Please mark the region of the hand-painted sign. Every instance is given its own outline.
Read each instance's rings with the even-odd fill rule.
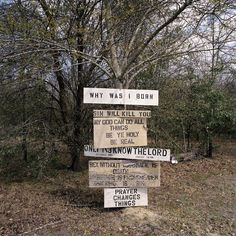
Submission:
[[[159,161],[166,161],[170,162],[170,150],[168,149],[153,148],[137,147],[129,147],[109,148],[94,148],[93,146],[89,145],[85,145],[84,148],[84,156],[93,157],[117,158],[122,159],[140,160]]]
[[[113,118],[117,117],[130,118],[134,117],[139,118],[137,117],[144,118],[150,118],[151,116],[151,111],[146,110],[142,111],[136,110],[94,110],[93,112],[93,116],[94,118],[107,117],[111,117]]]
[[[147,146],[147,133],[146,118],[122,118],[116,117],[118,118],[93,118],[94,130],[94,147],[99,148],[121,147],[136,146]]]
[[[100,88],[84,88],[84,103],[101,104],[113,104],[134,105],[143,105],[154,106],[158,106],[158,90],[144,90],[124,89],[120,89]]]
[[[89,161],[89,187],[156,187],[160,186],[160,163],[158,162],[139,161],[117,160],[100,160],[98,161]]]
[[[104,208],[112,208],[123,207],[142,206],[147,206],[148,204],[147,188],[105,188],[104,191]]]

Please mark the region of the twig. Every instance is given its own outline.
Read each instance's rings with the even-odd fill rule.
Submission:
[[[49,226],[53,225],[64,222],[61,220],[60,221],[52,222],[41,226],[30,231],[22,232],[24,233],[19,234],[19,236],[25,235],[33,232],[46,227]]]

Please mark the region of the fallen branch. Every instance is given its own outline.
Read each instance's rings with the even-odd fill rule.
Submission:
[[[24,233],[19,234],[19,236],[22,236],[33,232],[39,230],[48,226],[50,226],[64,222],[61,220],[59,221],[48,223],[39,227],[34,229],[30,231],[22,232]]]

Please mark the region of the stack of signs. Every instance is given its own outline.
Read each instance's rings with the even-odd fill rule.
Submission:
[[[151,115],[151,111],[123,110],[94,110],[94,116],[93,120],[94,130],[94,146],[85,145],[84,156],[100,157],[124,159],[127,160],[109,160],[89,161],[89,187],[100,187],[104,188],[104,207],[118,207],[143,206],[147,206],[147,187],[156,187],[160,186],[160,165],[159,161],[170,161],[170,150],[152,148],[150,149],[139,146],[147,146],[147,120]],[[84,103],[109,104],[138,105],[147,105],[158,106],[158,91],[154,90],[141,90],[111,89],[84,88]]]

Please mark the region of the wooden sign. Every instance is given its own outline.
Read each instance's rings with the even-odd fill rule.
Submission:
[[[94,110],[93,112],[93,116],[94,118],[107,117],[113,117],[113,118],[117,117],[130,118],[134,117],[138,118],[150,118],[151,116],[151,111],[145,110],[146,111],[132,110]]]
[[[83,99],[84,97],[84,103],[100,104],[114,104],[133,105],[143,105],[154,106],[158,106],[158,90],[142,90],[126,89],[94,88],[84,88],[84,94]]]
[[[93,118],[94,130],[94,147],[99,148],[119,147],[136,146],[147,146],[147,133],[146,118]]]
[[[159,161],[165,161],[170,162],[170,150],[168,149],[153,148],[137,147],[129,147],[109,148],[95,148],[91,145],[85,145],[84,148],[84,156],[93,157],[117,158],[122,159],[140,160]]]
[[[125,207],[142,206],[146,206],[148,205],[148,201],[147,188],[105,188],[104,191],[104,208],[110,208]]]
[[[158,162],[139,161],[119,160],[99,160],[97,161],[89,161],[89,187],[156,187],[160,186],[160,163]]]

